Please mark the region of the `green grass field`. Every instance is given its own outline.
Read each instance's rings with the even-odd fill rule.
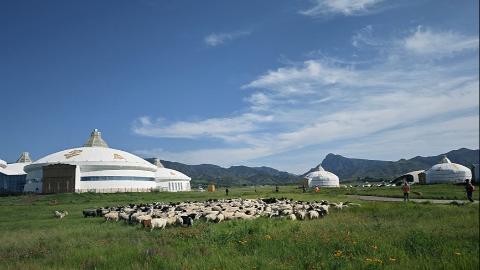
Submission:
[[[412,185],[411,188],[410,198],[427,199],[441,199],[462,200],[466,200],[465,190],[463,185],[445,184],[436,184],[434,185]],[[396,187],[375,187],[363,188],[359,187],[353,188],[346,188],[346,190],[341,192],[343,192],[346,194],[365,195],[384,196],[389,197],[403,197],[403,192],[400,186]],[[479,200],[479,192],[474,192],[475,200]],[[476,190],[478,190],[478,186],[476,186]]]
[[[83,218],[81,212],[84,208],[140,202],[200,200],[224,197],[224,192],[220,191],[215,193],[200,192],[169,193],[69,194],[5,197],[0,198],[0,268],[5,269],[386,269],[479,269],[479,203],[462,206],[408,203],[360,202],[363,207],[333,211],[323,219],[307,221],[292,221],[262,218],[252,221],[233,221],[216,224],[197,223],[191,228],[171,228],[150,232],[145,231],[138,226],[127,225],[120,222],[105,223],[102,218]],[[319,193],[303,193],[293,187],[281,187],[279,194],[274,193],[271,187],[258,188],[258,194],[249,188],[231,189],[231,197],[285,197],[304,200],[327,199],[334,202],[347,200],[343,190],[333,189],[324,189]],[[71,214],[62,220],[54,219],[52,212],[57,209],[67,209]]]

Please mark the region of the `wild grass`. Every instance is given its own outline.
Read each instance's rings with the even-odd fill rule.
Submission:
[[[333,211],[323,219],[307,221],[293,221],[261,218],[253,221],[233,221],[217,224],[195,223],[192,228],[171,228],[150,232],[135,226],[112,222],[106,223],[100,218],[83,218],[81,212],[82,208],[139,202],[200,200],[224,197],[224,192],[208,193],[187,192],[183,193],[74,194],[8,197],[0,198],[0,268],[5,269],[386,269],[479,269],[479,208],[477,203],[462,206],[404,203],[361,202],[362,207]],[[293,187],[281,187],[279,194],[275,193],[271,187],[257,189],[257,194],[249,189],[232,189],[231,197],[289,197],[302,200],[316,200],[324,198],[334,201],[344,201],[346,197],[323,189],[321,193],[303,193]],[[53,218],[53,211],[57,209],[67,209],[71,214],[62,220]]]
[[[446,184],[436,184],[432,185],[412,185],[411,187],[410,198],[427,199],[440,199],[463,200],[467,200],[466,196],[465,189],[463,185]],[[396,187],[374,187],[364,188],[358,187],[350,188],[346,188],[337,192],[345,194],[366,195],[382,196],[391,197],[403,197],[403,192],[400,186]],[[476,192],[474,192],[474,197],[477,201],[479,198],[478,186],[476,186]]]

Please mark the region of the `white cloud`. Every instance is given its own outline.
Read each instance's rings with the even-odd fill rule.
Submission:
[[[381,43],[373,37],[373,34],[374,30],[372,25],[368,25],[356,32],[354,36],[352,38],[352,45],[355,47],[359,48],[365,46],[379,46]]]
[[[255,80],[243,86],[243,88],[259,88],[272,91],[281,96],[303,95],[318,92],[319,87],[338,84],[354,84],[359,78],[355,71],[345,68],[339,68],[327,62],[312,60],[308,60],[299,65],[294,67],[280,68],[274,71],[269,71]]]
[[[226,43],[231,41],[251,34],[251,32],[249,31],[235,31],[237,32],[223,33],[212,33],[204,37],[204,42],[207,46],[214,47],[225,44]]]
[[[342,14],[346,16],[355,15],[362,15],[370,13],[373,10],[378,7],[380,3],[384,2],[384,0],[313,0],[314,6],[306,10],[300,11],[301,14],[314,17],[319,16]]]
[[[404,45],[407,50],[420,55],[424,54],[441,56],[463,51],[466,50],[478,49],[479,43],[478,37],[470,37],[454,32],[436,32],[419,26],[415,32],[404,40]]]
[[[153,122],[147,117],[137,119],[133,129],[136,134],[149,136],[200,139],[208,136],[230,144],[228,146],[207,148],[180,152],[149,150],[136,152],[147,154],[160,153],[164,158],[193,163],[203,163],[207,162],[223,165],[247,164],[256,160],[268,161],[270,157],[289,155],[291,162],[284,158],[277,163],[264,163],[281,169],[299,172],[303,162],[305,171],[320,162],[324,153],[319,152],[317,161],[310,160],[315,153],[303,155],[314,149],[332,149],[342,153],[358,154],[362,153],[400,158],[405,154],[439,153],[461,146],[478,146],[478,121],[469,126],[468,122],[478,119],[479,97],[478,58],[455,57],[459,49],[449,49],[450,59],[433,61],[406,51],[406,42],[419,31],[425,31],[417,29],[414,35],[386,42],[383,49],[388,55],[380,54],[369,64],[358,64],[354,62],[336,61],[326,58],[312,59],[299,63],[294,63],[268,71],[243,86],[244,91],[254,90],[246,99],[245,113],[227,117],[212,118],[196,121],[165,124],[163,120]],[[457,44],[467,44],[476,37],[454,34]],[[448,32],[435,32],[437,36],[449,36]],[[475,55],[477,51],[467,50]],[[298,154],[290,156],[293,151]],[[405,148],[398,146],[405,144]]]
[[[272,121],[273,117],[269,115],[262,115],[250,113],[246,113],[235,117],[227,118],[212,118],[200,121],[192,122],[188,122],[182,121],[167,125],[163,119],[158,119],[155,121],[151,121],[149,117],[144,116],[137,119],[133,126],[133,131],[138,134],[145,136],[154,137],[186,138],[209,137],[217,137],[222,138],[227,135],[238,134],[249,132],[259,129],[258,124]]]

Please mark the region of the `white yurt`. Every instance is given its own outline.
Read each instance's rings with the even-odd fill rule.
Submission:
[[[155,178],[157,167],[143,159],[127,152],[111,148],[109,148],[105,141],[101,138],[101,133],[95,128],[88,140],[83,147],[72,148],[57,152],[44,157],[26,166],[25,171],[27,175],[25,188],[25,192],[49,193],[76,192],[100,192],[104,193],[115,192],[145,192],[150,191],[156,188]]]
[[[472,179],[472,173],[470,169],[464,166],[459,164],[453,163],[445,156],[441,159],[440,163],[433,166],[425,172],[426,180],[426,184],[445,183],[464,183],[466,179]]]
[[[155,176],[155,181],[157,185],[156,189],[160,191],[168,191],[172,192],[183,191],[190,191],[191,189],[190,182],[191,178],[184,174],[178,171],[171,169],[165,168],[158,158],[154,158],[152,162],[156,167],[157,165],[157,170]]]
[[[0,159],[0,193],[23,193],[24,187],[26,180],[26,174],[23,168],[32,162],[28,152],[23,152],[18,160],[14,163],[7,163]]]
[[[338,176],[330,172],[324,170],[322,166],[320,164],[319,166],[315,168],[315,170],[309,173],[305,176],[305,178],[308,182],[308,186],[311,187],[339,187],[339,180]]]

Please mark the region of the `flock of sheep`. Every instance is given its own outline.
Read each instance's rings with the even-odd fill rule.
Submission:
[[[341,209],[349,207],[357,207],[361,205],[349,202],[341,203],[330,203],[324,200],[312,202],[296,201],[283,198],[281,199],[271,198],[269,199],[238,199],[210,200],[203,202],[198,202],[156,203],[136,205],[132,204],[122,207],[106,207],[95,209],[87,209],[83,210],[84,217],[103,217],[107,221],[122,221],[132,224],[141,224],[143,227],[153,229],[158,228],[163,229],[168,226],[173,226],[177,225],[186,227],[191,226],[195,220],[203,219],[207,222],[219,223],[225,221],[238,219],[245,220],[252,220],[260,217],[277,218],[285,218],[291,220],[296,220],[315,219],[320,218],[328,214],[330,208]]]

